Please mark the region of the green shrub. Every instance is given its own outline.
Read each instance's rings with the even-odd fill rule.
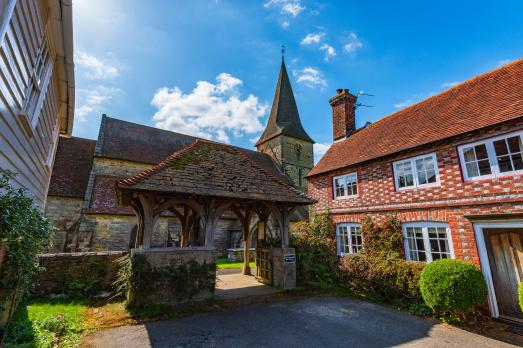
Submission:
[[[421,304],[423,301],[419,287],[419,281],[421,272],[424,266],[424,263],[411,262],[398,258],[388,258],[378,257],[362,252],[363,253],[347,255],[341,259],[341,270],[344,276],[347,286],[356,293],[364,295],[386,303],[391,303],[406,308],[413,304]]]
[[[522,312],[523,310],[523,282],[520,282],[518,290],[519,300],[519,305]]]
[[[368,217],[363,220],[361,231],[364,242],[363,247],[364,252],[375,257],[388,258],[403,258],[403,238],[401,224],[397,218],[391,216],[386,218],[383,222],[379,224],[374,222]]]
[[[427,264],[421,274],[420,281],[420,285],[421,293],[426,304],[438,314],[447,317],[460,320],[478,308],[484,305],[487,295],[487,285],[480,270],[472,264],[462,260],[446,259],[441,259]]]
[[[310,222],[305,221],[294,224],[291,229],[290,244],[295,248],[297,256],[297,279],[299,282],[312,283],[330,286],[339,284],[340,280],[339,263],[336,247],[336,238],[334,225],[328,212],[310,217]]]
[[[6,302],[16,291],[15,302],[19,301],[22,295],[26,293],[32,283],[33,276],[39,269],[37,254],[41,253],[49,244],[51,227],[39,209],[34,206],[32,199],[25,190],[13,187],[9,181],[15,176],[7,171],[0,169],[0,242],[5,243],[7,247],[4,264],[0,268],[0,313],[4,308]]]

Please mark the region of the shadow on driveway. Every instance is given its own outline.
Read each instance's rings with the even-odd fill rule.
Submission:
[[[385,347],[401,345],[411,347],[507,347],[511,345],[429,320],[418,318],[407,313],[370,303],[346,298],[313,298],[305,300],[267,304],[258,304],[216,313],[201,314],[179,319],[137,325],[99,331],[87,337],[81,346],[85,347],[275,347]]]

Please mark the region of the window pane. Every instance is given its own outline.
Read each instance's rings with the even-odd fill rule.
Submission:
[[[497,156],[505,155],[508,154],[508,150],[507,145],[504,138],[503,140],[494,141],[494,145],[495,151]]]
[[[430,249],[431,255],[433,260],[444,258],[450,258],[450,253],[449,242],[447,238],[447,232],[445,227],[428,227],[427,229],[430,245],[431,251]]]
[[[410,259],[414,261],[426,261],[426,256],[424,246],[422,229],[418,227],[407,227],[406,231],[407,233],[407,240],[409,251]]]
[[[345,188],[344,178],[342,177],[340,178],[336,178],[335,181],[336,197],[342,197],[346,195]]]
[[[522,147],[521,144],[521,139],[519,136],[515,136],[507,139],[507,142],[511,153],[517,153],[521,152]]]
[[[360,229],[361,228],[357,226],[353,226],[352,228],[351,226],[351,238],[352,248],[351,253],[355,253],[359,252],[362,248],[362,237]]]
[[[341,254],[343,254],[347,253],[348,245],[347,226],[339,226],[338,229],[338,249]]]
[[[468,177],[475,177],[479,176],[479,170],[476,162],[470,162],[466,163],[466,169]]]
[[[351,175],[347,176],[347,187],[348,195],[356,195],[357,193],[357,176],[355,175]]]
[[[488,156],[486,146],[485,144],[479,144],[481,145],[477,145],[474,147],[476,155],[476,159],[479,160],[484,159],[488,159]]]
[[[409,161],[403,162],[396,164],[395,169],[396,167],[396,174],[398,178],[398,184],[399,188],[414,186],[414,183],[411,164],[410,160]]]
[[[489,175],[492,173],[490,163],[488,159],[484,160],[482,160],[478,161],[478,166],[480,175]]]
[[[508,172],[513,171],[512,164],[511,160],[509,156],[502,156],[497,158],[500,172]]]
[[[515,170],[523,170],[523,162],[521,154],[516,154],[512,156],[513,164]]]
[[[465,162],[472,162],[476,160],[474,150],[471,146],[470,148],[466,148],[463,153],[464,153],[464,156]]]
[[[437,181],[436,174],[434,170],[428,170],[426,176],[427,174],[427,182],[430,183],[435,183]]]
[[[425,171],[418,171],[418,184],[421,185],[426,184],[427,182],[426,174]]]

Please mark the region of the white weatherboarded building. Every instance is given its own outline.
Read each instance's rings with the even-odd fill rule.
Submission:
[[[36,204],[43,208],[47,194],[59,135],[70,136],[73,126],[74,104],[74,76],[72,26],[72,7],[71,0],[0,0],[0,167],[16,173],[15,183],[28,189],[33,195]]]

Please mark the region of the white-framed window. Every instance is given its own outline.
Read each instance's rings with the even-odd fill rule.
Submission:
[[[347,254],[358,253],[362,249],[363,245],[363,241],[361,231],[361,225],[357,223],[341,223],[336,225],[337,247],[337,251],[338,255],[342,256]]]
[[[405,247],[406,258],[410,261],[425,261],[429,262],[437,259],[448,258],[454,258],[454,254],[449,226],[445,223],[435,222],[415,222],[413,223],[406,223],[402,225]]]
[[[462,145],[458,148],[464,180],[469,181],[495,177],[523,173],[523,159],[522,154],[523,150],[522,139],[523,131],[513,133],[500,136],[469,144]]]
[[[337,176],[333,178],[333,185],[334,199],[348,198],[358,196],[358,186],[357,173],[351,173],[341,176]]]
[[[436,154],[432,153],[398,161],[393,163],[395,184],[397,190],[420,187],[439,186],[439,177]]]
[[[53,66],[48,43],[45,33],[40,43],[38,52],[28,83],[25,94],[25,100],[23,105],[22,114],[26,119],[27,122],[34,128],[37,122],[37,115],[42,107],[43,99],[48,84],[52,74]]]

